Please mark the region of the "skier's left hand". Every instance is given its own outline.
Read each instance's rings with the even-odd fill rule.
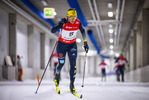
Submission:
[[[84,48],[86,52],[87,53],[88,53],[89,47],[87,43],[87,41],[85,41],[84,44]]]

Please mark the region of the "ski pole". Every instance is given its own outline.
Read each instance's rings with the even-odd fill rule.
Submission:
[[[85,51],[85,55],[84,64],[83,77],[82,83],[82,87],[84,87],[84,82],[85,72],[86,60],[87,53]]]
[[[46,67],[45,68],[40,81],[38,84],[38,86],[36,90],[35,94],[37,94],[37,92],[41,83],[45,73],[47,68],[49,64],[49,62],[50,62],[54,52],[58,42],[58,40],[55,44],[55,45],[52,52],[48,62]]]

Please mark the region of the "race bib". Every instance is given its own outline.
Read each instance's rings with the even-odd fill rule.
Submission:
[[[119,65],[122,65],[126,62],[124,60],[119,60]]]
[[[105,65],[100,65],[102,69],[105,69]]]
[[[61,34],[62,38],[68,40],[72,40],[76,38],[77,29],[76,31],[68,31],[62,30]]]

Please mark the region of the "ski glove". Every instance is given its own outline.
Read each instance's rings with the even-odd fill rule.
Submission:
[[[87,53],[88,53],[89,47],[87,43],[87,41],[85,41],[84,44],[84,48],[86,52]]]
[[[64,24],[68,22],[67,21],[64,17],[62,20],[61,18],[61,22]]]

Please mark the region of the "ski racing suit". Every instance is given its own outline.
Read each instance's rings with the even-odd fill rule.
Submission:
[[[75,80],[76,72],[76,65],[77,51],[76,38],[77,32],[79,29],[81,33],[84,41],[86,40],[86,36],[85,31],[80,21],[78,20],[80,19],[76,19],[74,23],[70,23],[67,19],[63,18],[63,20],[62,18],[60,22],[59,20],[59,22],[56,26],[52,28],[51,32],[54,33],[58,31],[60,29],[59,37],[57,47],[56,49],[58,58],[58,62],[57,66],[56,73],[60,73],[63,66],[65,62],[66,51],[68,54],[70,65],[70,80],[73,81]]]
[[[127,64],[128,63],[127,59],[124,57],[118,57],[120,58],[116,59],[115,64],[117,61],[118,65],[118,71],[119,69],[121,76],[122,74],[122,81],[124,81],[124,74],[125,64],[125,60]],[[119,78],[119,74],[118,77],[118,82],[120,79]]]
[[[102,71],[102,77],[106,77],[106,68],[107,64],[105,62],[101,62],[99,66],[101,67]]]

